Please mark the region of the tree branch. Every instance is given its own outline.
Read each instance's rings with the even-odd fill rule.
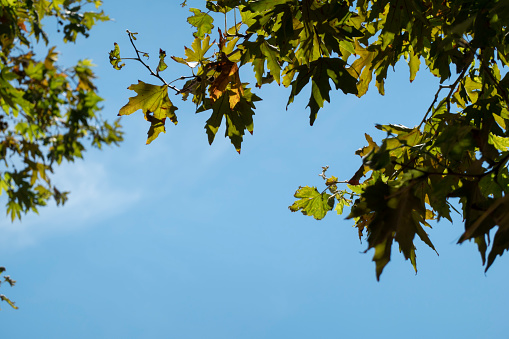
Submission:
[[[419,130],[424,122],[425,123],[428,118],[429,113],[431,112],[435,103],[437,102],[440,91],[445,88],[450,88],[450,90],[447,96],[446,97],[447,107],[447,111],[450,112],[450,99],[459,82],[464,76],[469,67],[466,67],[465,66],[461,73],[452,85],[448,85],[446,86],[440,85],[438,90],[435,95],[434,99],[432,103],[428,109],[423,119],[418,126]],[[440,104],[436,109],[440,108]]]
[[[140,63],[148,69],[151,75],[157,78],[163,82],[167,87],[172,89],[176,91],[178,95],[180,92],[180,90],[174,86],[171,85],[166,82],[159,74],[154,72],[149,65],[148,65],[142,60],[140,56],[140,52],[136,47],[132,38],[132,33],[128,30],[126,30],[127,33],[129,37],[131,43],[136,53],[137,57],[138,58],[129,58],[131,59],[139,61]]]

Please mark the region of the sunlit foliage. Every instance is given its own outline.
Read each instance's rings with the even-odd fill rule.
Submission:
[[[158,69],[154,72],[144,61],[134,42],[134,33],[128,32],[136,57],[161,83],[157,86],[140,82],[129,87],[137,93],[121,111],[120,116],[141,109],[150,126],[147,144],[164,131],[166,117],[176,124],[175,105],[168,99],[167,91],[171,90],[196,103],[196,112],[210,112],[205,128],[211,144],[222,122],[226,125],[226,135],[239,153],[245,132],[253,132],[254,102],[261,100],[240,77],[239,68],[253,69],[257,88],[273,83],[291,88],[288,105],[307,88],[309,92],[309,109],[311,126],[333,90],[361,97],[374,85],[383,96],[388,70],[398,63],[408,63],[410,83],[420,70],[424,68],[440,79],[440,86],[429,93],[430,105],[428,111],[416,113],[416,126],[382,125],[376,127],[388,134],[380,143],[365,135],[368,145],[356,152],[362,159],[362,166],[349,178],[339,179],[324,172],[325,188],[300,187],[294,195],[297,199],[290,209],[321,220],[333,208],[339,215],[349,206],[348,218],[354,222],[360,237],[367,237],[368,250],[373,248],[377,279],[390,259],[394,243],[416,269],[416,237],[435,250],[425,230],[429,220],[451,219],[452,206],[450,198],[458,198],[466,227],[458,242],[473,240],[477,244],[487,271],[497,257],[509,248],[509,172],[508,105],[509,77],[503,69],[509,65],[509,2],[502,0],[248,0],[206,0],[202,9],[191,8],[188,23],[195,28],[194,39],[185,50],[185,56],[171,58],[191,69],[189,74],[168,83],[160,74],[166,53],[161,50]],[[110,55],[111,64],[118,70],[124,65],[116,44]]]

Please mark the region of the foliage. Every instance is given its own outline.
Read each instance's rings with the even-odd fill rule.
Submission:
[[[377,280],[391,257],[392,245],[396,242],[403,255],[416,268],[416,235],[431,248],[435,249],[425,230],[429,220],[451,219],[452,199],[459,199],[466,228],[459,241],[473,240],[477,244],[487,271],[497,257],[509,248],[509,173],[507,169],[509,146],[507,127],[509,123],[509,74],[500,70],[509,65],[509,2],[502,0],[218,0],[206,0],[204,9],[191,8],[188,22],[196,29],[191,48],[185,47],[185,57],[171,57],[175,61],[192,68],[192,74],[168,83],[142,60],[133,40],[133,33],[127,32],[139,60],[162,82],[162,87],[141,83],[129,87],[138,94],[120,112],[121,116],[140,108],[151,125],[147,142],[154,140],[164,128],[166,116],[176,123],[175,106],[167,99],[166,90],[173,90],[185,100],[191,95],[197,112],[211,111],[205,126],[211,144],[224,119],[227,135],[239,153],[245,131],[253,132],[254,101],[260,100],[240,78],[239,69],[244,66],[252,67],[257,88],[274,82],[290,89],[289,104],[306,88],[310,89],[308,106],[312,125],[333,89],[362,97],[373,83],[382,96],[389,69],[399,62],[408,63],[411,83],[421,68],[421,64],[441,81],[435,94],[430,93],[431,106],[418,118],[416,127],[381,125],[376,127],[388,135],[378,143],[366,134],[367,146],[355,152],[363,159],[360,168],[349,179],[341,180],[333,176],[327,177],[325,168],[321,175],[325,181],[325,189],[321,192],[315,187],[300,187],[294,195],[298,199],[289,209],[321,219],[334,208],[340,215],[345,207],[352,206],[347,218],[353,220],[361,238],[367,236],[368,250],[373,249]],[[122,64],[119,46],[110,52],[111,64],[118,70]],[[216,41],[210,41],[216,29],[214,18],[219,18]],[[185,82],[179,88],[170,84],[178,80]]]
[[[63,69],[57,62],[59,56],[54,47],[49,47],[49,38],[43,27],[43,21],[53,20],[61,34],[64,42],[75,42],[79,35],[88,37],[90,29],[99,21],[109,20],[103,12],[93,11],[101,5],[101,0],[0,0],[0,151],[0,158],[5,166],[0,171],[0,196],[4,191],[7,203],[6,210],[12,221],[30,211],[37,212],[38,207],[46,205],[47,201],[53,198],[57,205],[64,204],[69,193],[60,190],[51,183],[53,170],[56,165],[82,157],[86,142],[99,149],[104,144],[116,144],[123,139],[118,120],[111,124],[102,120],[99,113],[101,99],[93,82],[95,78],[90,60],[82,60],[72,67]],[[0,294],[0,299],[17,308],[6,296]],[[35,53],[36,49],[40,51],[46,49],[46,54],[39,58]],[[12,286],[16,282],[5,275],[4,280]],[[93,6],[92,11],[84,9],[87,5]],[[0,274],[6,269],[0,266]]]
[[[88,5],[98,8],[102,2],[95,0],[42,0],[28,1],[0,0],[2,4],[0,11],[1,26],[0,31],[1,50],[0,55],[0,157],[6,167],[0,172],[0,194],[5,192],[7,196],[7,212],[11,219],[21,218],[21,213],[36,212],[39,206],[44,206],[52,197],[59,206],[66,201],[68,193],[60,190],[52,184],[51,179],[54,166],[61,164],[63,160],[72,161],[76,158],[81,158],[87,141],[99,149],[104,144],[117,143],[122,140],[119,122],[111,124],[101,119],[99,113],[101,100],[93,83],[94,77],[91,60],[81,60],[75,66],[64,69],[57,64],[58,54],[54,47],[47,48],[46,56],[38,57],[35,52],[36,47],[40,50],[42,45],[48,46],[49,38],[43,27],[43,20],[54,20],[63,36],[63,42],[75,42],[79,34],[88,37],[88,32],[97,21],[109,20],[102,12],[89,11],[82,8]]]

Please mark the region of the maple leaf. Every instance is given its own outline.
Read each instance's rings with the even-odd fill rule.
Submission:
[[[169,99],[166,85],[160,86],[152,85],[139,81],[138,84],[131,85],[128,89],[133,90],[139,95],[129,98],[129,103],[120,109],[119,116],[124,115],[129,115],[141,109],[144,114],[145,120],[149,121],[151,124],[148,134],[147,144],[149,144],[158,137],[161,132],[165,132],[165,121],[167,117],[176,125],[178,122],[175,113],[177,109]]]
[[[373,184],[365,189],[357,206],[354,206],[348,218],[360,218],[358,220],[370,220],[367,224],[368,234],[368,250],[374,248],[375,252],[373,258],[376,264],[376,275],[378,281],[383,270],[390,260],[391,256],[391,249],[394,239],[398,244],[406,260],[410,260],[417,273],[415,247],[413,240],[416,235],[426,244],[436,252],[435,247],[420,224],[425,224],[425,219],[418,217],[425,214],[424,202],[416,196],[411,186],[394,189],[380,179]]]
[[[350,93],[357,94],[356,80],[345,68],[346,63],[342,60],[337,58],[320,58],[307,65],[299,66],[297,69],[299,73],[296,79],[292,83],[292,92],[288,101],[287,106],[293,102],[295,96],[299,94],[306,84],[312,81],[312,89],[310,99],[308,105],[311,111],[310,118],[310,123],[312,126],[316,118],[318,110],[323,107],[325,101],[330,102],[330,98],[329,93],[331,89],[329,82],[332,80],[337,89],[341,89],[345,94]]]
[[[334,203],[334,199],[329,199],[331,195],[324,193],[319,193],[315,187],[300,187],[296,192],[294,196],[296,198],[301,198],[295,202],[288,208],[293,212],[300,210],[305,215],[313,216],[317,220],[323,219],[328,211],[332,210]]]
[[[202,12],[198,9],[194,8],[190,8],[190,10],[194,15],[187,19],[188,23],[197,28],[197,32],[192,34],[197,38],[203,38],[206,34],[210,34],[213,27],[214,27],[213,22],[213,18],[209,14]]]
[[[148,112],[152,112],[155,118],[161,120],[167,117],[175,124],[177,124],[177,118],[174,112],[178,109],[176,108],[169,99],[166,85],[160,86],[148,84],[138,80],[138,84],[131,85],[128,89],[135,91],[138,95],[134,97],[129,98],[129,102],[121,108],[118,115],[120,116],[125,115],[129,115],[141,109],[145,114]]]
[[[370,83],[372,79],[372,73],[371,64],[373,60],[377,53],[368,50],[360,45],[358,41],[355,41],[355,53],[359,56],[351,65],[347,70],[352,76],[360,79],[357,85],[358,91],[357,96],[360,97],[364,95],[367,91]]]
[[[260,45],[260,51],[265,57],[267,61],[267,66],[271,74],[274,78],[277,83],[280,84],[280,79],[281,69],[280,65],[278,61],[278,53],[277,48],[269,44],[265,41],[264,43]]]
[[[249,88],[243,88],[243,96],[241,96],[239,101],[233,109],[231,106],[231,97],[234,96],[229,88],[215,101],[209,100],[211,106],[203,105],[200,109],[201,112],[209,109],[213,110],[212,114],[207,121],[205,128],[208,136],[209,144],[212,144],[216,134],[225,116],[226,126],[225,137],[230,138],[231,142],[239,154],[241,149],[241,144],[246,130],[252,135],[254,126],[253,119],[254,111],[255,107],[254,102],[262,100],[252,92]]]
[[[192,42],[191,48],[185,47],[185,55],[188,57],[185,59],[188,63],[192,62],[196,62],[201,63],[206,59],[205,55],[209,49],[214,45],[210,43],[210,36],[207,36],[203,39],[197,38]]]

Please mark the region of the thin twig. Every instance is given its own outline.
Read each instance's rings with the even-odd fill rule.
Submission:
[[[450,112],[450,101],[451,97],[455,90],[459,82],[464,76],[466,72],[469,67],[464,67],[461,73],[456,80],[452,85],[448,85],[446,86],[440,85],[438,90],[435,95],[434,99],[432,103],[428,109],[423,119],[419,125],[418,124],[418,129],[420,129],[423,123],[425,123],[428,118],[429,113],[433,110],[433,105],[437,102],[440,91],[445,88],[450,88],[450,90],[446,98],[447,107],[447,111]],[[436,110],[440,108],[440,104],[436,109]]]
[[[444,86],[440,85],[438,90],[436,93],[433,101],[426,112],[426,113],[424,117],[418,126],[417,129],[420,129],[422,125],[427,119],[428,114],[431,112],[434,106],[438,99],[438,97],[440,93],[443,88],[447,88],[449,86]]]
[[[154,72],[149,65],[148,65],[141,59],[140,52],[136,47],[132,38],[132,33],[128,30],[126,30],[127,33],[129,37],[131,43],[137,55],[137,58],[133,58],[133,59],[138,61],[149,70],[150,74],[155,77],[162,81],[167,87],[172,89],[176,91],[178,95],[180,92],[180,90],[174,86],[171,85],[166,82],[159,74]]]

